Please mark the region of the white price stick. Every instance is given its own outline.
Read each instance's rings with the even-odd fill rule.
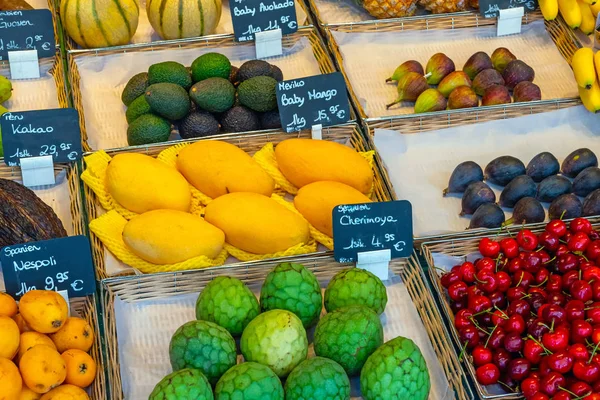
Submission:
[[[68,291],[67,290],[63,290],[61,291],[57,291],[57,293],[61,295],[65,300],[68,306],[68,315],[70,318],[71,314],[71,310],[70,307]]]
[[[391,260],[391,249],[383,249],[385,250],[380,250],[357,253],[357,260],[356,267],[367,270],[375,275],[383,281],[388,280],[389,274],[388,276],[389,263]]]
[[[516,34],[521,33],[522,27],[522,18],[524,15],[524,7],[517,7],[519,8],[502,9],[499,11],[499,15],[497,19],[497,36],[502,36]]]
[[[19,159],[21,168],[23,180],[23,185],[28,187],[48,185],[55,185],[55,180],[53,160],[52,156],[40,156],[38,157],[30,157]]]
[[[11,79],[15,80],[26,79],[36,79],[40,78],[40,72],[38,54],[37,50],[12,51],[8,52],[8,56],[11,75]]]
[[[282,55],[283,54],[282,45],[282,33],[281,29],[274,29],[261,32],[254,33],[255,38],[256,56],[258,59],[262,59],[270,57]]]
[[[319,125],[313,125],[311,131],[311,135],[312,139],[317,140],[322,140],[322,124],[317,124]]]

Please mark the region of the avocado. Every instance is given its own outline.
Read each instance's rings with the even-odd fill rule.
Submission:
[[[235,87],[226,79],[217,77],[213,77],[201,81],[193,85],[189,93],[191,98],[196,104],[200,108],[209,112],[218,113],[226,111],[231,108],[235,100]]]
[[[150,113],[151,111],[150,105],[147,103],[144,93],[142,95],[135,99],[129,106],[126,112],[126,119],[129,125],[135,120],[142,115]]]
[[[143,95],[148,85],[148,72],[143,72],[133,76],[128,82],[123,90],[121,98],[123,103],[128,106],[137,98],[141,95]]]
[[[178,120],[187,116],[190,110],[190,100],[187,91],[177,84],[169,83],[158,83],[149,86],[146,90],[145,95],[146,100],[154,113],[170,120]]]
[[[275,65],[272,65],[271,63],[271,72],[270,76],[274,78],[277,82],[283,81],[283,74],[280,68]]]
[[[277,109],[270,111],[266,112],[259,115],[260,123],[262,129],[274,129],[281,128],[281,122],[279,112]]]
[[[239,101],[243,105],[255,111],[261,112],[265,112],[273,110],[277,107],[276,90],[277,81],[274,78],[265,76],[257,76],[241,82],[238,88]]]
[[[231,66],[231,69],[229,79],[231,83],[235,85],[236,85],[238,82],[239,84],[237,75],[239,68],[235,67],[236,66]]]
[[[184,139],[188,139],[209,136],[219,133],[219,123],[213,115],[204,111],[196,111],[191,113],[179,123],[179,134]]]
[[[225,79],[229,79],[231,70],[231,63],[227,57],[219,53],[207,53],[194,60],[191,66],[192,76],[193,81],[197,82],[214,77],[219,77]]]
[[[225,112],[221,119],[221,123],[224,132],[230,133],[252,131],[260,130],[260,123],[257,114],[251,110],[243,106],[236,106]]]
[[[151,85],[157,83],[171,83],[176,84],[188,91],[192,84],[192,79],[188,70],[185,66],[177,62],[168,61],[166,62],[158,63],[151,66],[148,71],[148,84]]]
[[[152,114],[144,114],[136,119],[136,120],[128,126],[127,134],[128,144],[132,146],[163,142],[168,140],[171,132],[171,124],[165,119]]]
[[[261,76],[268,76],[273,78],[279,81],[283,80],[283,74],[279,68],[265,61],[261,60],[250,60],[241,65],[238,72],[237,77],[238,82],[242,82],[254,77]]]

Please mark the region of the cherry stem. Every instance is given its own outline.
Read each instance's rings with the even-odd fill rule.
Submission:
[[[542,246],[538,249],[534,251],[537,252],[539,252],[543,250],[544,248],[544,246]]]
[[[595,354],[597,350],[599,345],[600,345],[600,340],[595,346],[588,361],[588,363],[589,365],[592,361]]]
[[[545,284],[548,280],[550,278],[546,277],[546,279],[542,282],[540,284],[534,285],[529,285],[532,287],[540,287]]]
[[[509,390],[509,391],[514,393],[514,389],[509,386],[505,383],[499,380],[496,382],[500,384],[503,386]]]
[[[570,391],[567,389],[560,386],[558,386],[559,389],[568,393],[573,396],[577,396],[577,394],[571,391]]]
[[[466,340],[463,346],[460,354],[459,355],[459,362],[462,361],[464,354],[465,354],[468,343]]]
[[[499,326],[497,325],[496,324],[490,333],[485,343],[484,347],[486,347],[487,348],[489,341],[491,337],[497,328]]]
[[[483,314],[490,313],[492,309],[490,308],[485,310],[484,310],[474,314],[470,317],[470,319],[474,319],[472,318]]]
[[[561,215],[559,219],[562,221],[564,216],[566,212],[566,210],[564,210]]]
[[[546,354],[554,354],[544,346],[541,342],[536,339],[531,335],[530,334],[526,336],[531,340],[532,340],[541,347],[542,347]]]
[[[544,264],[548,264],[552,262],[556,259],[556,256],[553,257],[553,258],[544,263]]]
[[[502,313],[503,319],[509,319],[508,315],[502,310],[499,307],[495,306],[494,307],[495,309],[499,311],[500,311],[501,315]]]

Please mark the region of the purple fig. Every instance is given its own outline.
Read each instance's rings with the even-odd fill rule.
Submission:
[[[512,89],[519,83],[525,81],[533,82],[535,75],[535,73],[533,69],[521,60],[512,60],[506,67],[502,75],[505,81],[506,86],[510,89]]]
[[[553,200],[549,207],[548,213],[551,220],[554,219],[568,219],[580,217],[583,215],[582,202],[575,194],[571,193],[569,194],[564,194],[560,196]]]
[[[462,210],[459,215],[462,216],[466,214],[473,214],[482,204],[489,203],[493,203],[497,200],[495,194],[487,184],[483,182],[478,181],[472,183],[468,186],[463,194],[461,201]]]
[[[524,102],[541,100],[541,91],[539,87],[535,84],[531,82],[527,81],[523,81],[514,86],[513,92],[514,102]]]
[[[493,68],[492,61],[486,52],[477,52],[470,57],[465,64],[462,70],[468,75],[471,80],[475,78],[480,72],[484,70]]]
[[[504,80],[502,76],[499,72],[494,69],[486,69],[478,74],[473,81],[473,85],[472,86],[474,90],[478,95],[483,96],[488,88],[497,85],[504,85]]]
[[[451,93],[454,89],[458,87],[463,86],[471,87],[472,82],[465,72],[461,71],[454,71],[447,75],[439,84],[437,88],[447,99]]]
[[[497,85],[493,86],[486,90],[482,99],[482,105],[487,106],[505,104],[511,103],[511,98],[510,94],[508,90],[505,86]]]
[[[424,76],[415,72],[409,72],[401,77],[398,83],[397,89],[398,93],[398,98],[394,102],[387,105],[386,108],[388,108],[403,101],[415,101],[423,92],[429,88],[429,86]]]
[[[424,113],[428,112],[441,111],[446,109],[447,105],[447,101],[445,97],[436,89],[426,89],[417,99],[415,105],[415,113]]]
[[[431,57],[426,66],[426,76],[428,84],[432,85],[436,85],[440,83],[444,77],[451,73],[455,71],[455,64],[449,57],[442,53],[436,53]]]
[[[452,91],[448,99],[448,109],[455,109],[470,108],[479,106],[479,99],[476,93],[470,87],[466,86],[460,86]]]
[[[509,63],[517,59],[508,49],[502,47],[498,48],[492,53],[491,60],[494,68],[501,73],[503,73]]]
[[[415,72],[421,75],[424,75],[424,70],[421,64],[417,61],[413,60],[410,60],[403,63],[397,67],[393,74],[390,78],[386,79],[386,82],[399,81],[403,76],[409,72]]]

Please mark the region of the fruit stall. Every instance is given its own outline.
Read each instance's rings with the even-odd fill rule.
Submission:
[[[0,163],[0,400],[513,400],[600,400],[600,19],[596,0],[224,0],[0,0]]]

